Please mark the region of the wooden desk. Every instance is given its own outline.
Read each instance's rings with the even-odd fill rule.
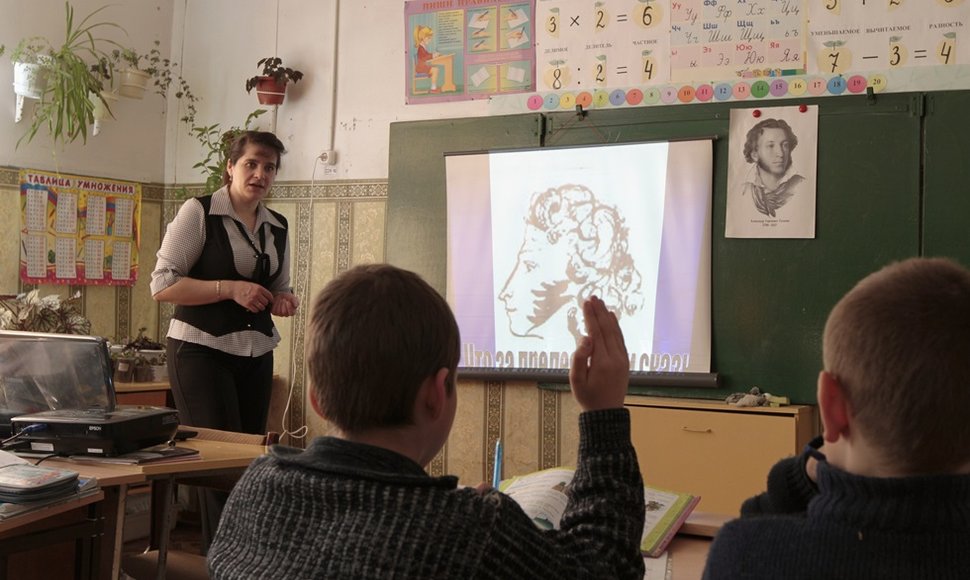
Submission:
[[[256,458],[266,452],[263,445],[245,445],[202,440],[189,440],[178,445],[199,450],[201,459],[196,460],[157,464],[127,465],[81,463],[58,459],[50,459],[44,462],[77,471],[83,476],[97,477],[105,495],[104,506],[104,534],[106,542],[102,542],[101,557],[101,578],[119,579],[121,561],[125,507],[129,485],[146,482],[153,483],[152,520],[152,547],[159,550],[158,568],[159,578],[164,578],[166,555],[169,543],[169,533],[172,521],[171,509],[174,483],[241,473]]]
[[[702,576],[712,539],[720,529],[722,525],[733,518],[722,514],[694,511],[689,516],[677,534],[668,547],[668,568],[671,574],[669,580],[699,580]]]
[[[683,535],[677,535],[671,542],[668,548],[669,567],[671,571],[671,580],[701,580],[711,542],[710,538]]]
[[[202,459],[193,461],[155,464],[147,464],[141,467],[147,480],[152,482],[152,520],[149,550],[158,550],[157,575],[158,580],[164,580],[170,532],[173,521],[172,507],[175,483],[182,483],[192,485],[220,487],[219,483],[225,483],[227,475],[230,479],[241,474],[253,460],[265,453],[265,446],[192,439],[178,445],[199,450]]]
[[[85,497],[68,499],[62,502],[0,521],[0,578],[25,578],[59,577],[72,574],[75,578],[91,578],[99,575],[100,547],[103,524],[101,509],[105,495],[100,491]],[[74,541],[73,553],[66,543]],[[8,567],[14,571],[8,575]]]

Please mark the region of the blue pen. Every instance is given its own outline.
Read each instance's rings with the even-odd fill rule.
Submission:
[[[503,449],[501,439],[496,440],[494,459],[492,487],[498,491],[501,479]]]

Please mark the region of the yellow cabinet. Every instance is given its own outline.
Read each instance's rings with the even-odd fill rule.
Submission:
[[[814,407],[799,405],[779,407],[737,408],[720,402],[631,396],[624,403],[631,413],[632,435],[644,481],[651,486],[692,493],[702,498],[697,510],[728,515],[737,515],[744,500],[764,490],[768,471],[779,459],[799,453],[804,446],[817,432]]]

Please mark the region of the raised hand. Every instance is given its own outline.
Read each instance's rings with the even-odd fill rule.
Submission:
[[[622,407],[629,380],[629,360],[623,336],[616,317],[612,312],[608,311],[603,301],[594,296],[584,302],[583,311],[587,335],[580,340],[573,355],[569,376],[571,388],[575,399],[584,411],[588,411]]]

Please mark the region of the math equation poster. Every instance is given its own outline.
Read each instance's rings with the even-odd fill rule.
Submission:
[[[519,93],[535,90],[535,53],[534,48],[535,26],[535,0],[409,0],[405,4],[406,103],[413,104],[486,98],[492,95]]]
[[[141,185],[135,183],[21,169],[19,176],[20,183],[21,236],[20,275],[22,282],[33,284],[114,285],[134,285],[137,277],[140,236]]]

